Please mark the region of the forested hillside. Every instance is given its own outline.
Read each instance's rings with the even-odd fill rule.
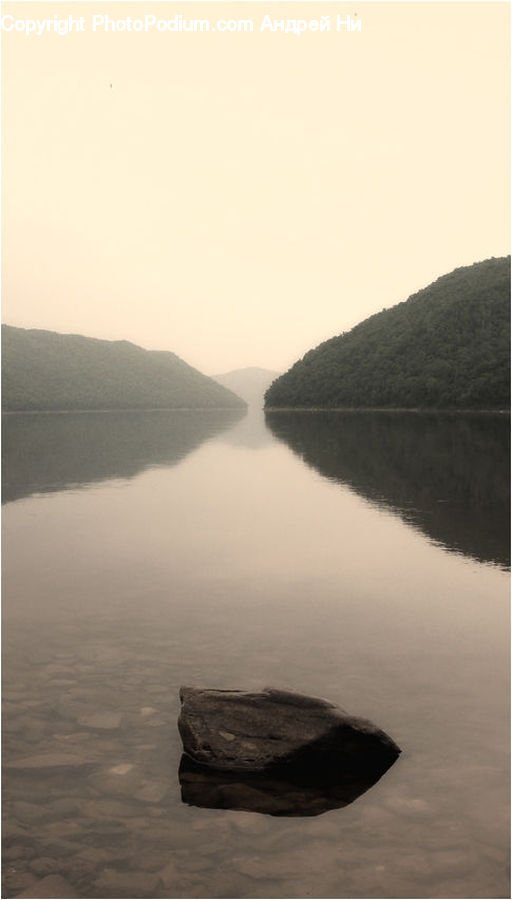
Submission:
[[[376,408],[402,407],[507,409],[510,402],[510,257],[491,259],[458,269],[440,278],[402,303],[369,318],[348,332],[328,340],[309,352],[286,373],[275,381],[266,393],[265,407]]]
[[[4,325],[2,329],[2,408],[6,411],[36,410],[182,408],[244,408],[244,401],[170,352],[148,351],[126,341],[108,341],[41,330],[16,328]]]

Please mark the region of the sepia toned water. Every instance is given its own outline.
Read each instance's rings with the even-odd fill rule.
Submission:
[[[173,412],[9,415],[4,417],[3,626],[4,896],[183,898],[396,898],[508,897],[508,738],[508,590],[508,418],[502,416],[369,413],[251,413]],[[381,726],[402,747],[402,755],[378,783],[348,806],[316,816],[281,817],[183,804],[178,776],[182,748],[176,726],[180,685],[246,689],[274,686],[325,697]]]

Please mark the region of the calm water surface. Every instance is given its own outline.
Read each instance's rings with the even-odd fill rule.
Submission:
[[[60,874],[79,897],[442,898],[508,897],[508,642],[508,420],[494,416],[275,413],[238,418],[234,413],[157,412],[8,416],[4,423],[4,870],[4,896],[37,895],[39,880]],[[350,805],[315,817],[278,818],[245,811],[192,807],[182,803],[178,775],[181,747],[176,725],[180,684],[255,690],[270,685],[330,698],[352,713],[372,719],[402,747],[402,756],[379,782]]]

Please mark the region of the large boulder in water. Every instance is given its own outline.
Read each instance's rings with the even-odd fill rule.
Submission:
[[[238,773],[251,776],[262,775],[271,779],[284,780],[289,784],[332,787],[336,784],[360,782],[370,786],[392,765],[400,753],[400,749],[388,735],[367,720],[350,715],[336,705],[326,700],[270,688],[257,693],[250,692],[182,687],[180,693],[182,708],[178,723],[185,754],[199,766],[227,773]]]

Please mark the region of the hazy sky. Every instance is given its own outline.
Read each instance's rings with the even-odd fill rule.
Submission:
[[[170,349],[208,374],[254,364],[282,371],[313,346],[407,296],[453,268],[509,252],[509,74],[509,5],[505,3],[140,3],[17,3],[3,3],[3,13],[18,19],[84,16],[87,30],[78,34],[3,34],[3,320],[10,324],[133,341],[149,349]],[[253,18],[254,33],[92,33],[92,15],[170,18],[178,12],[189,18]],[[267,12],[275,19],[313,18],[358,15],[363,31],[293,34],[258,30]]]

